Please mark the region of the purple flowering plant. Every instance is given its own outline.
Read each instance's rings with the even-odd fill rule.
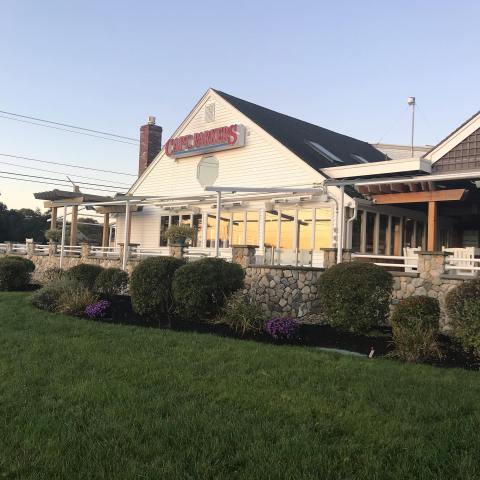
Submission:
[[[274,338],[284,340],[291,339],[295,337],[298,331],[299,325],[295,319],[287,317],[276,317],[267,321],[265,328],[266,332]]]
[[[111,305],[109,301],[105,300],[100,300],[96,302],[87,306],[85,310],[85,313],[89,318],[94,319],[105,318],[109,310]]]

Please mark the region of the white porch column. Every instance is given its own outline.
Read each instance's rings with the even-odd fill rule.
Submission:
[[[62,229],[61,244],[60,253],[59,266],[61,270],[63,267],[63,262],[65,245],[66,229],[67,208],[66,204],[63,210]]]
[[[219,258],[219,248],[220,226],[221,204],[221,192],[217,190],[217,195],[216,216],[216,227],[215,248],[215,256]]]
[[[207,245],[207,233],[208,213],[206,212],[202,212],[202,218],[201,223],[202,221],[201,242],[201,247],[206,249]]]
[[[122,269],[126,271],[127,265],[129,251],[130,235],[130,207],[128,199],[125,205],[125,213],[124,236],[124,245],[122,263]]]
[[[258,240],[258,244],[259,250],[261,250],[264,254],[265,244],[265,227],[266,209],[262,207],[259,211],[259,225]]]
[[[343,257],[343,250],[344,228],[344,209],[345,211],[344,202],[344,192],[345,188],[343,184],[340,187],[340,194],[341,198],[339,203],[337,228],[338,230],[337,239],[338,237],[337,246],[337,263],[342,263]]]

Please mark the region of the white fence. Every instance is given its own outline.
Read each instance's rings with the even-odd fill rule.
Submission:
[[[382,267],[386,267],[390,269],[400,269],[406,272],[416,272],[418,268],[418,255],[414,254],[407,256],[406,255],[402,256],[377,255],[373,254],[352,254],[352,259],[360,259],[364,261],[374,263],[374,264]]]

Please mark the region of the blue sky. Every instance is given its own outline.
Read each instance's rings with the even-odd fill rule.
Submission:
[[[480,3],[475,1],[307,1],[285,2],[257,0],[231,3],[223,1],[99,1],[3,0],[0,5],[0,110],[9,111],[137,137],[139,127],[150,114],[155,115],[167,138],[209,86],[368,142],[409,143],[409,117],[405,100],[410,94],[417,97],[418,107],[416,144],[434,144],[479,109],[480,68],[478,61]],[[136,147],[0,119],[0,152],[136,173],[138,152]],[[42,205],[32,199],[32,192],[53,187],[0,179],[0,200],[15,208]],[[19,168],[0,164],[0,171],[30,172],[22,166],[40,166],[18,160]],[[98,177],[112,181],[121,179],[103,173]],[[44,167],[54,170],[73,171],[67,168]]]

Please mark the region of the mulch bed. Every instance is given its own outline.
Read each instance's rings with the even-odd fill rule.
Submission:
[[[264,343],[296,345],[337,349],[368,355],[373,347],[376,356],[384,356],[392,351],[391,329],[387,327],[378,328],[372,335],[359,335],[342,331],[326,325],[304,324],[300,325],[298,337],[293,340],[280,342],[265,333],[249,333],[242,335],[234,331],[226,325],[196,322],[178,319],[173,320],[170,325],[167,321],[160,324],[148,321],[133,312],[129,296],[116,296],[112,303],[111,318],[104,321],[115,323],[140,326],[152,328],[170,328],[177,331],[187,331],[205,334],[213,334],[225,337],[258,341]],[[440,339],[445,355],[443,359],[435,360],[428,363],[440,367],[452,367],[479,370],[480,362],[466,353],[449,336],[441,335]]]

